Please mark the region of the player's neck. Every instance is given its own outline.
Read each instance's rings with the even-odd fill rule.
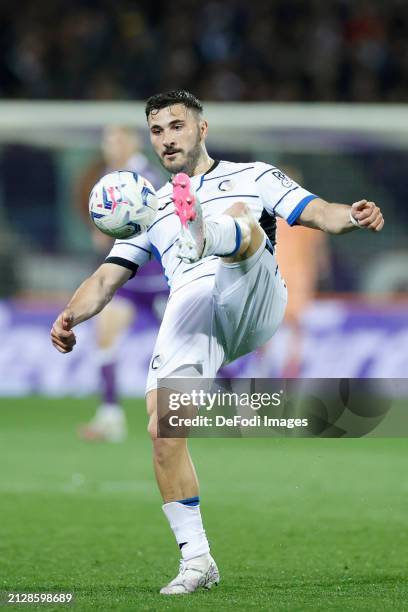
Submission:
[[[205,152],[200,158],[197,163],[191,174],[191,176],[200,175],[200,174],[204,174],[210,169],[214,162],[214,160]]]

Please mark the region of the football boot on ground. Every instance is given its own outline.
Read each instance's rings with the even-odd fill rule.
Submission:
[[[180,595],[193,593],[199,589],[211,589],[214,585],[218,585],[220,578],[219,572],[216,564],[212,556],[208,553],[187,561],[181,559],[180,563],[179,574],[167,585],[160,590],[160,593],[166,595]]]

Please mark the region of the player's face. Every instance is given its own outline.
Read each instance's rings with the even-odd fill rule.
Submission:
[[[207,132],[207,123],[199,118],[195,112],[181,104],[177,104],[155,111],[149,115],[148,121],[151,143],[163,166],[170,172],[174,174],[183,171],[190,175],[193,174],[201,156],[205,150],[204,143]]]

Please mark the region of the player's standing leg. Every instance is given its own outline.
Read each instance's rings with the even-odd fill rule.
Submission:
[[[168,389],[159,389],[148,392],[147,399],[149,418],[149,431],[153,444],[154,465],[156,477],[164,502],[163,508],[181,550],[182,558],[179,575],[160,591],[164,594],[179,594],[192,592],[201,587],[208,588],[219,582],[219,573],[216,565],[209,552],[209,545],[203,525],[200,510],[198,481],[187,446],[186,438],[161,438],[157,436],[157,408],[158,402],[168,405]],[[195,261],[209,254],[220,255],[227,262],[239,261],[253,256],[265,241],[265,235],[245,204],[238,202],[231,206],[226,213],[212,222],[204,222],[198,200],[191,190],[189,177],[184,174],[178,174],[173,181],[174,188],[173,197],[176,209],[182,224],[179,247],[180,257],[189,261]]]
[[[150,391],[147,395],[147,406],[149,417],[149,433],[152,439],[154,468],[157,482],[164,502],[163,509],[180,549],[182,556],[179,573],[170,583],[161,589],[162,594],[170,595],[191,593],[199,588],[204,588],[208,589],[219,582],[219,574],[218,569],[210,554],[209,544],[203,525],[200,508],[199,489],[196,472],[190,456],[185,438],[172,438],[158,437],[157,404],[168,405],[168,389],[161,388]]]

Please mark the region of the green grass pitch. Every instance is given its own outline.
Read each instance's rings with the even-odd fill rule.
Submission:
[[[190,445],[201,481],[202,510],[213,553],[221,570],[222,582],[213,591],[171,598],[158,595],[158,589],[177,573],[178,548],[165,520],[153,477],[143,401],[126,400],[130,424],[130,438],[121,445],[87,444],[76,438],[76,426],[93,414],[97,400],[27,398],[0,400],[0,592],[74,592],[74,610],[247,610],[300,611],[408,610],[408,518],[407,440],[401,439],[318,440],[314,439],[194,439]],[[63,610],[63,605],[19,605],[12,608]]]

